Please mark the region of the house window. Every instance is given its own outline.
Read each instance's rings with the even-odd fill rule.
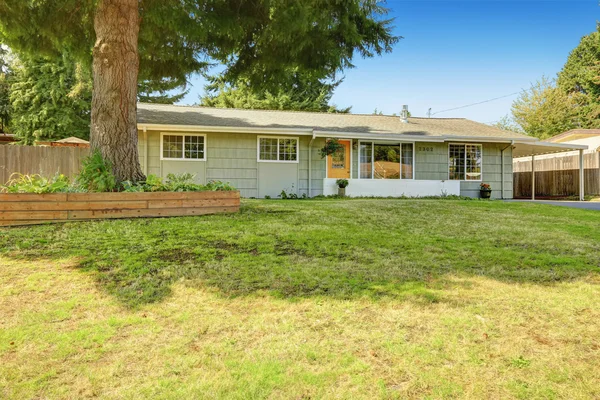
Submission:
[[[361,142],[359,146],[360,178],[363,179],[413,179],[413,167],[414,159],[413,155],[414,149],[412,143],[387,144],[383,144],[368,142]]]
[[[161,159],[182,160],[205,160],[205,135],[188,135],[166,134],[161,134]]]
[[[289,138],[283,137],[279,138],[273,137],[258,137],[258,161],[269,162],[298,162],[298,138]]]
[[[482,145],[478,144],[449,144],[449,180],[469,180],[478,181],[482,179]]]

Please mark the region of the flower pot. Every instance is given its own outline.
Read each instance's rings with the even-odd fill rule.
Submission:
[[[346,189],[344,188],[338,187],[338,196],[343,197],[345,197]]]
[[[480,198],[484,199],[488,199],[492,196],[491,195],[492,190],[486,190],[482,189],[481,191],[480,189]]]

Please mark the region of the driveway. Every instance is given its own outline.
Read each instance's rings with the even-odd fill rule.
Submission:
[[[563,201],[541,200],[505,200],[511,202],[527,202],[539,204],[545,204],[559,206],[592,210],[600,211],[600,202],[592,202],[570,201]]]

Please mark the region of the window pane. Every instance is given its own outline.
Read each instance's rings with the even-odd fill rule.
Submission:
[[[449,144],[449,180],[465,180],[465,172],[464,168],[465,162],[465,146],[463,145]]]
[[[297,139],[279,139],[279,161],[297,161]]]
[[[402,179],[413,179],[413,145],[409,143],[403,143],[402,146]]]
[[[183,158],[183,137],[176,135],[163,135],[163,158]]]
[[[361,143],[359,149],[360,171],[360,179],[372,179],[372,143]]]
[[[374,179],[400,179],[400,145],[390,145],[374,144]]]
[[[260,138],[259,145],[259,160],[277,160],[277,152],[278,140],[275,138]]]
[[[204,136],[185,136],[184,155],[185,159],[204,159]]]
[[[344,145],[343,144],[344,148],[338,150],[334,153],[331,156],[331,168],[334,169],[345,169],[346,165],[346,150]]]
[[[481,145],[466,145],[466,180],[481,180],[482,172],[482,159],[481,152],[482,154],[482,149]]]

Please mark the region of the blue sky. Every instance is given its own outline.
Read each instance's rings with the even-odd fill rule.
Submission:
[[[595,30],[600,10],[597,0],[541,0],[533,1],[511,0],[498,1],[490,0],[389,0],[387,4],[395,18],[395,33],[404,37],[390,54],[368,59],[355,59],[355,69],[345,71],[345,80],[335,93],[333,103],[343,107],[352,106],[352,113],[371,113],[376,108],[388,114],[400,111],[403,104],[408,104],[413,116],[425,116],[428,108],[432,107],[432,113],[498,97],[521,91],[543,75],[554,77],[562,67],[570,51],[577,46],[581,37]],[[512,96],[483,104],[454,111],[438,113],[434,117],[463,117],[486,123],[496,121],[509,112],[512,101],[518,96]],[[182,104],[195,104],[203,90],[203,79],[195,77],[191,79],[192,88]]]

